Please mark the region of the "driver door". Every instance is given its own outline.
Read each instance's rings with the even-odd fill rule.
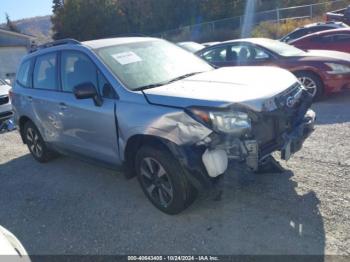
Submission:
[[[61,68],[60,72],[61,76],[62,94],[58,109],[62,124],[61,133],[61,143],[65,150],[107,163],[116,164],[119,162],[118,143],[117,137],[115,107],[115,91],[108,83],[104,76],[100,72],[90,58],[86,55],[77,51],[63,51],[61,54]],[[95,106],[93,99],[76,99],[73,93],[73,89],[76,85],[91,82],[96,88],[103,98],[103,102],[101,106]],[[103,92],[101,90],[106,88],[110,90]]]

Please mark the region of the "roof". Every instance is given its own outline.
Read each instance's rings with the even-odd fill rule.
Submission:
[[[231,43],[238,42],[249,42],[257,44],[264,42],[274,42],[278,40],[276,40],[265,38],[244,38],[242,39],[229,40],[221,43],[229,43],[233,42]]]
[[[308,28],[320,26],[325,26],[334,27],[341,26],[345,26],[347,25],[342,22],[338,21],[331,21],[327,22],[319,22],[313,23],[306,25],[303,26],[298,28],[298,29],[303,28]]]
[[[326,30],[322,31],[307,35],[307,36],[312,35],[316,35],[320,34],[321,35],[331,33],[350,33],[350,28],[337,28],[339,29],[334,29]]]
[[[3,33],[15,36],[27,38],[35,38],[35,36],[30,35],[22,33],[14,32],[15,31],[10,31],[6,29],[2,28],[0,28],[0,33]]]
[[[119,37],[115,38],[110,38],[95,40],[81,42],[81,44],[89,47],[93,49],[96,49],[111,46],[125,44],[140,42],[143,42],[152,40],[156,40],[158,38],[144,37]]]
[[[341,28],[337,29],[334,29],[326,30],[309,34],[294,40],[289,43],[290,44],[295,43],[301,40],[306,39],[310,37],[321,35],[321,36],[324,35],[335,33],[345,33],[350,34],[350,28]]]

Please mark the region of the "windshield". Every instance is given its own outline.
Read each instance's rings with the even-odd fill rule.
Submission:
[[[97,53],[118,78],[122,81],[125,86],[131,90],[141,89],[148,86],[157,85],[168,82],[179,77],[196,73],[208,71],[213,69],[210,65],[194,55],[171,43],[161,40],[152,40],[150,41],[138,42],[107,47],[99,49]]]
[[[274,40],[264,39],[264,40],[260,42],[260,41],[256,43],[280,55],[281,56],[289,57],[290,56],[301,56],[306,54],[307,53],[302,50],[282,42]]]

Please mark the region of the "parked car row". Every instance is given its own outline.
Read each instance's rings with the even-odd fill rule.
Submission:
[[[123,167],[127,177],[137,177],[146,197],[160,210],[169,214],[179,213],[191,204],[199,193],[209,193],[228,168],[233,166],[242,172],[255,172],[275,163],[271,154],[280,150],[282,159],[287,160],[302,147],[304,141],[314,130],[315,113],[309,109],[312,102],[312,96],[291,72],[278,67],[234,67],[216,68],[198,57],[173,44],[161,39],[132,37],[105,39],[83,42],[72,40],[62,40],[39,47],[22,60],[11,94],[16,124],[22,139],[35,159],[40,162],[46,162],[61,154],[76,156],[116,168]],[[243,59],[277,59],[277,56],[288,55],[290,50],[283,50],[287,45],[283,43],[276,51],[268,45],[275,44],[268,40],[248,41],[224,43],[222,51],[209,54],[214,45],[201,55],[210,59],[227,59],[233,57],[234,52]],[[292,52],[304,52],[293,48]],[[309,59],[306,54],[303,59]]]
[[[338,29],[345,28],[349,28],[349,27],[346,23],[340,22],[331,21],[326,23],[322,22],[314,23],[297,28],[280,39],[280,41],[288,43],[297,39],[305,36],[311,34],[327,30]]]
[[[315,23],[298,28],[279,40],[280,41],[260,38],[242,39],[220,42],[211,42],[200,44],[193,42],[183,42],[177,44],[185,49],[197,55],[212,65],[219,67],[242,66],[277,66],[288,70],[294,74],[310,93],[315,100],[319,99],[332,93],[340,91],[345,88],[350,87],[350,27],[342,22],[331,21],[325,22]]]
[[[310,93],[314,99],[318,99],[325,95],[342,90],[350,84],[350,54],[345,54],[340,52],[315,50],[311,51],[304,51],[276,40],[260,38],[252,38],[250,39],[242,39],[223,42],[219,44],[205,48],[196,53],[199,56],[210,63],[218,67],[237,66],[277,66],[288,70],[294,74]]]

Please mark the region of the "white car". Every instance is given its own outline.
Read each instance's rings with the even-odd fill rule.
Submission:
[[[4,227],[0,226],[0,256],[6,256],[8,260],[4,259],[7,261],[12,261],[29,262],[31,261],[25,249],[19,240],[10,232],[6,229]]]
[[[11,102],[9,96],[9,92],[11,88],[4,80],[0,79],[0,126],[4,121],[9,119],[12,118],[13,115]]]

